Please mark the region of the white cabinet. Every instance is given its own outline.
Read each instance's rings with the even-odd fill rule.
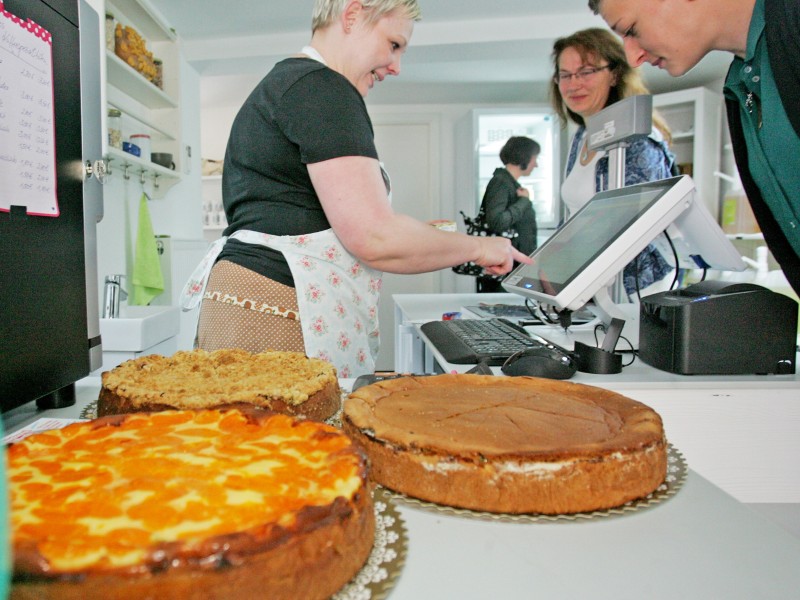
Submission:
[[[151,162],[150,156],[136,156],[108,144],[108,124],[104,125],[104,152],[112,177],[137,178],[143,182],[153,182],[153,195],[161,196],[175,183],[181,179],[179,72],[178,50],[176,34],[144,0],[111,0],[106,3],[106,12],[112,14],[117,23],[131,27],[145,40],[147,49],[163,63],[162,87],[160,88],[118,57],[113,50],[107,48],[105,56],[107,109],[116,108],[122,112],[122,139],[126,140],[133,134],[149,134],[151,151],[172,153],[175,169],[167,168]]]
[[[699,87],[668,93],[653,95],[653,105],[666,120],[671,130],[673,138],[671,147],[682,170],[693,177],[700,197],[713,216],[719,219],[719,180],[713,173],[719,170],[721,151],[721,123],[723,102],[721,95],[703,87]]]
[[[222,175],[208,175],[202,177],[203,223],[204,238],[208,241],[213,241],[220,237],[224,228],[228,225],[222,203],[222,192],[221,187],[222,179]]]
[[[183,287],[189,279],[208,251],[209,244],[205,240],[179,239],[164,236],[157,238],[159,249],[161,268],[164,278],[164,292],[155,298],[151,304],[165,306],[180,306]],[[179,319],[179,330],[175,338],[176,346],[175,350],[192,350],[194,344],[200,308],[188,311],[180,310]]]

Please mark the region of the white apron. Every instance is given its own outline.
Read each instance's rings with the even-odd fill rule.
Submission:
[[[228,238],[265,246],[281,252],[287,261],[294,279],[306,355],[328,361],[335,366],[339,377],[350,378],[374,371],[379,344],[378,304],[383,273],[365,266],[345,249],[331,229],[319,232],[294,236],[277,236],[246,230],[237,231],[227,238],[223,237],[213,243],[208,253],[183,289],[181,303],[183,310],[190,310],[199,305],[203,297],[210,270]]]

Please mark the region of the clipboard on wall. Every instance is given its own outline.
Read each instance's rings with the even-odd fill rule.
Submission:
[[[57,195],[57,182],[52,48],[52,37],[49,31],[29,19],[22,19],[7,11],[0,0],[0,211],[9,212],[12,206],[24,207],[27,215],[56,217],[60,214]]]

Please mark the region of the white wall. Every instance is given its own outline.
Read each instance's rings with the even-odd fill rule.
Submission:
[[[201,153],[203,159],[223,160],[228,138],[233,121],[239,109],[239,105],[224,106],[205,108],[201,109],[200,123]]]

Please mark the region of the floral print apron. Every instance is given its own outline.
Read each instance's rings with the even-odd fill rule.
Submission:
[[[290,268],[294,279],[305,348],[308,356],[328,361],[336,367],[339,378],[350,378],[374,371],[379,345],[378,304],[383,273],[365,266],[345,249],[331,229],[319,232],[294,236],[277,236],[246,230],[237,231],[227,238],[223,237],[213,243],[208,253],[184,287],[181,304],[184,310],[190,310],[200,304],[211,268],[228,238],[248,243],[262,245],[282,252]]]

